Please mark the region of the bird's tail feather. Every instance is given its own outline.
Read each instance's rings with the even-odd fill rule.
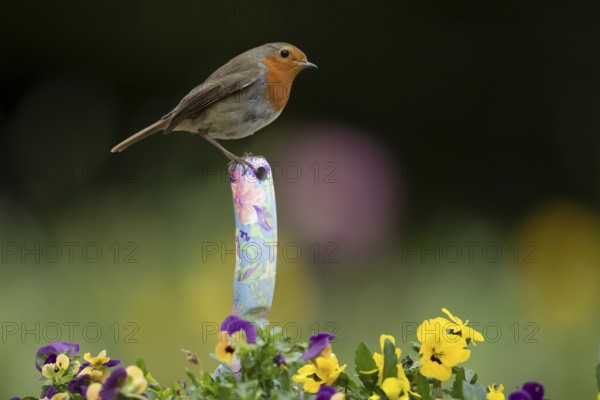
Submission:
[[[119,152],[124,150],[131,145],[159,131],[165,128],[169,121],[165,119],[162,119],[143,129],[131,136],[126,139],[114,147],[111,151],[112,153]]]

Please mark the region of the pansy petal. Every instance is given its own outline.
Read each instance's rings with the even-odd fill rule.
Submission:
[[[146,389],[148,384],[141,369],[135,365],[131,365],[126,368],[127,376],[132,379],[131,385],[133,385],[132,390],[136,393],[142,393]]]
[[[317,358],[329,345],[330,340],[335,339],[335,335],[331,334],[327,332],[321,332],[310,337],[310,345],[306,352],[300,357],[305,360]]]
[[[486,400],[505,400],[505,397],[503,393],[504,387],[501,383],[496,389],[496,385],[495,383],[489,386],[488,387],[488,392],[486,396]]]
[[[333,357],[327,359],[325,358],[319,357],[314,360],[316,367],[316,373],[318,377],[322,380],[326,380],[328,376],[332,374],[338,366],[338,360]]]
[[[441,337],[446,336],[446,329],[456,326],[454,323],[444,318],[438,317],[439,318],[425,320],[421,324],[417,329],[417,338],[422,344],[426,341],[431,338],[437,340]]]
[[[458,318],[451,314],[450,311],[445,308],[442,308],[442,312],[446,314],[449,318],[451,320],[457,324],[459,325],[463,325],[462,321]]]
[[[106,380],[99,393],[101,400],[111,400],[115,399],[121,388],[125,383],[127,379],[127,372],[125,368],[119,368],[114,370]],[[89,388],[88,391],[89,394]]]
[[[303,388],[306,392],[313,393],[317,393],[317,392],[322,384],[321,382],[318,382],[312,379],[308,379],[304,384]]]
[[[37,350],[35,359],[36,365],[36,369],[41,372],[41,369],[44,364],[50,363],[54,363],[55,357],[53,360],[49,360],[49,356],[53,356],[56,357],[58,354],[62,354],[69,353],[70,357],[78,353],[80,348],[79,344],[75,343],[65,342],[53,342],[48,345],[42,347]],[[47,357],[43,357],[44,354]]]
[[[298,370],[298,374],[301,375],[307,376],[315,373],[316,371],[316,369],[314,365],[312,364],[308,364],[302,367]]]
[[[84,395],[83,391],[85,386],[89,386],[91,382],[90,376],[89,374],[85,374],[74,379],[70,381],[68,388],[69,392],[74,393],[78,393],[82,395]]]
[[[276,365],[279,366],[286,365],[286,360],[284,355],[282,354],[277,354],[274,358],[273,360]]]
[[[227,342],[219,341],[215,348],[215,355],[217,359],[226,363],[230,365],[233,359],[236,349],[234,345]]]
[[[53,346],[49,345],[48,346],[44,346],[39,348],[36,353],[36,357],[35,360],[36,364],[36,368],[40,373],[42,369],[42,368],[47,362],[48,353],[55,353],[55,350]],[[41,358],[42,358],[41,363],[37,361]],[[46,355],[45,359],[42,355]]]
[[[398,400],[400,396],[401,391],[403,390],[403,386],[399,379],[391,377],[385,379],[382,384],[381,388],[390,400]]]
[[[426,360],[423,364],[420,370],[421,374],[427,377],[431,377],[439,380],[444,381],[449,379],[451,375],[451,368],[445,366],[436,362],[432,361]]]
[[[442,363],[448,367],[452,367],[456,365],[464,362],[469,359],[471,352],[470,350],[464,348],[463,343],[452,345],[441,343],[436,348],[435,352],[441,354],[439,357]]]
[[[332,396],[336,393],[336,389],[334,387],[327,385],[323,384],[325,385],[321,385],[317,393],[316,398],[315,400],[330,400]]]
[[[83,391],[85,391],[84,395],[85,395],[86,400],[102,400],[100,396],[100,392],[102,389],[102,385],[99,383],[92,383],[88,388]]]
[[[115,359],[111,359],[111,360],[105,363],[104,365],[106,365],[108,367],[112,367],[118,365],[120,362],[120,360]]]
[[[253,344],[255,344],[257,340],[257,330],[253,323],[249,321],[245,320],[241,320],[242,322],[241,327],[244,331],[246,335],[246,339],[248,343]]]
[[[340,374],[346,369],[346,365],[344,365],[334,370],[326,379],[327,383],[332,384],[336,381]]]
[[[526,391],[531,396],[532,400],[542,400],[543,398],[544,393],[544,389],[542,385],[536,382],[527,382],[523,384],[522,390]]]
[[[42,394],[42,398],[44,397],[51,398],[57,393],[55,387],[53,386],[49,386],[47,390]]]
[[[227,332],[230,336],[239,331],[244,329],[248,343],[252,344],[256,343],[257,337],[257,332],[256,328],[252,322],[243,319],[233,315],[229,315],[223,322],[221,326],[221,330]]]
[[[517,390],[519,391],[512,392],[509,396],[508,400],[532,400],[532,399],[529,393],[523,390]]]
[[[378,372],[378,370],[376,367],[375,369],[364,371],[357,371],[361,374],[370,375],[368,374],[373,374]]]
[[[310,337],[310,341],[311,343],[315,343],[325,341],[329,342],[330,341],[334,339],[335,339],[335,335],[328,332],[320,332]]]
[[[220,331],[227,331],[227,327],[229,323],[235,321],[239,320],[239,317],[238,317],[234,315],[228,315],[223,321],[221,325]]]

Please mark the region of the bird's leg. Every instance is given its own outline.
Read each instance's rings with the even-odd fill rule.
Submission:
[[[256,168],[251,164],[247,161],[242,158],[235,155],[224,148],[221,144],[211,137],[208,134],[205,130],[198,130],[200,136],[216,147],[230,160],[235,163],[239,163],[250,168],[258,177],[258,172]]]

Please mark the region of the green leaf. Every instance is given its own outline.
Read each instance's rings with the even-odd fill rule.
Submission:
[[[382,375],[384,380],[391,377],[397,377],[398,373],[398,369],[397,365],[398,363],[398,359],[396,355],[395,348],[394,344],[387,338],[384,343],[384,359]]]
[[[470,382],[472,384],[476,384],[478,379],[478,375],[476,372],[471,379]]]
[[[137,357],[135,364],[146,374],[148,370],[147,371],[147,366],[145,360],[141,357]]]
[[[466,379],[465,370],[463,367],[457,367],[456,370],[456,375],[452,391],[452,397],[459,399],[464,400],[463,383]]]
[[[421,395],[421,400],[431,400],[430,390],[431,390],[430,386],[427,380],[427,378],[422,375],[419,375],[419,376],[416,387],[417,391],[417,393]]]
[[[354,361],[356,370],[359,374],[365,371],[370,371],[378,368],[372,356],[372,355],[365,343],[362,342],[358,344],[355,354],[355,357]]]
[[[422,344],[416,341],[411,341],[410,344],[412,349],[415,353],[419,354],[422,346]]]
[[[202,386],[207,387],[211,387],[213,384],[213,379],[209,373],[208,372],[204,372],[201,379],[202,379]]]
[[[600,392],[600,364],[598,364],[596,370],[597,387],[599,392]]]
[[[480,384],[472,384],[464,380],[462,383],[463,396],[464,394],[463,400],[486,400],[486,389]]]
[[[198,387],[200,386],[200,382],[197,376],[193,373],[187,368],[186,369],[186,374],[194,386]]]
[[[456,369],[457,368],[464,368],[465,375],[464,380],[468,381],[471,383],[476,383],[477,378],[476,375],[475,371],[472,370],[468,368],[464,367],[455,367],[455,371]],[[475,380],[475,381],[472,380],[476,379]]]
[[[350,380],[349,376],[344,372],[343,371],[333,383],[336,386],[343,388],[348,387]]]
[[[355,354],[355,368],[359,378],[369,393],[374,389],[377,384],[379,374],[376,363],[373,359],[371,352],[364,342],[358,344]],[[365,373],[365,372],[374,371],[371,373]]]

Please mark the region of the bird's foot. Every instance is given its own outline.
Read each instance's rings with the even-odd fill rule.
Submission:
[[[262,167],[256,168],[251,163],[244,159],[248,157],[252,157],[252,154],[248,152],[244,153],[244,158],[237,156],[226,149],[218,142],[208,134],[206,130],[198,130],[199,135],[203,138],[208,141],[216,147],[229,159],[234,163],[234,168],[236,163],[244,165],[244,173],[246,173],[246,168],[250,168],[254,172],[256,177],[261,181],[266,180],[267,176],[266,168]],[[234,171],[230,170],[230,174]]]
[[[228,158],[234,163],[233,167],[235,168],[235,163],[243,165],[244,169],[244,175],[247,171],[246,168],[250,168],[254,173],[257,178],[261,181],[267,180],[267,172],[265,168],[261,166],[257,168],[245,159],[246,157],[251,156],[251,153],[244,153],[244,157],[240,157],[233,155]]]

